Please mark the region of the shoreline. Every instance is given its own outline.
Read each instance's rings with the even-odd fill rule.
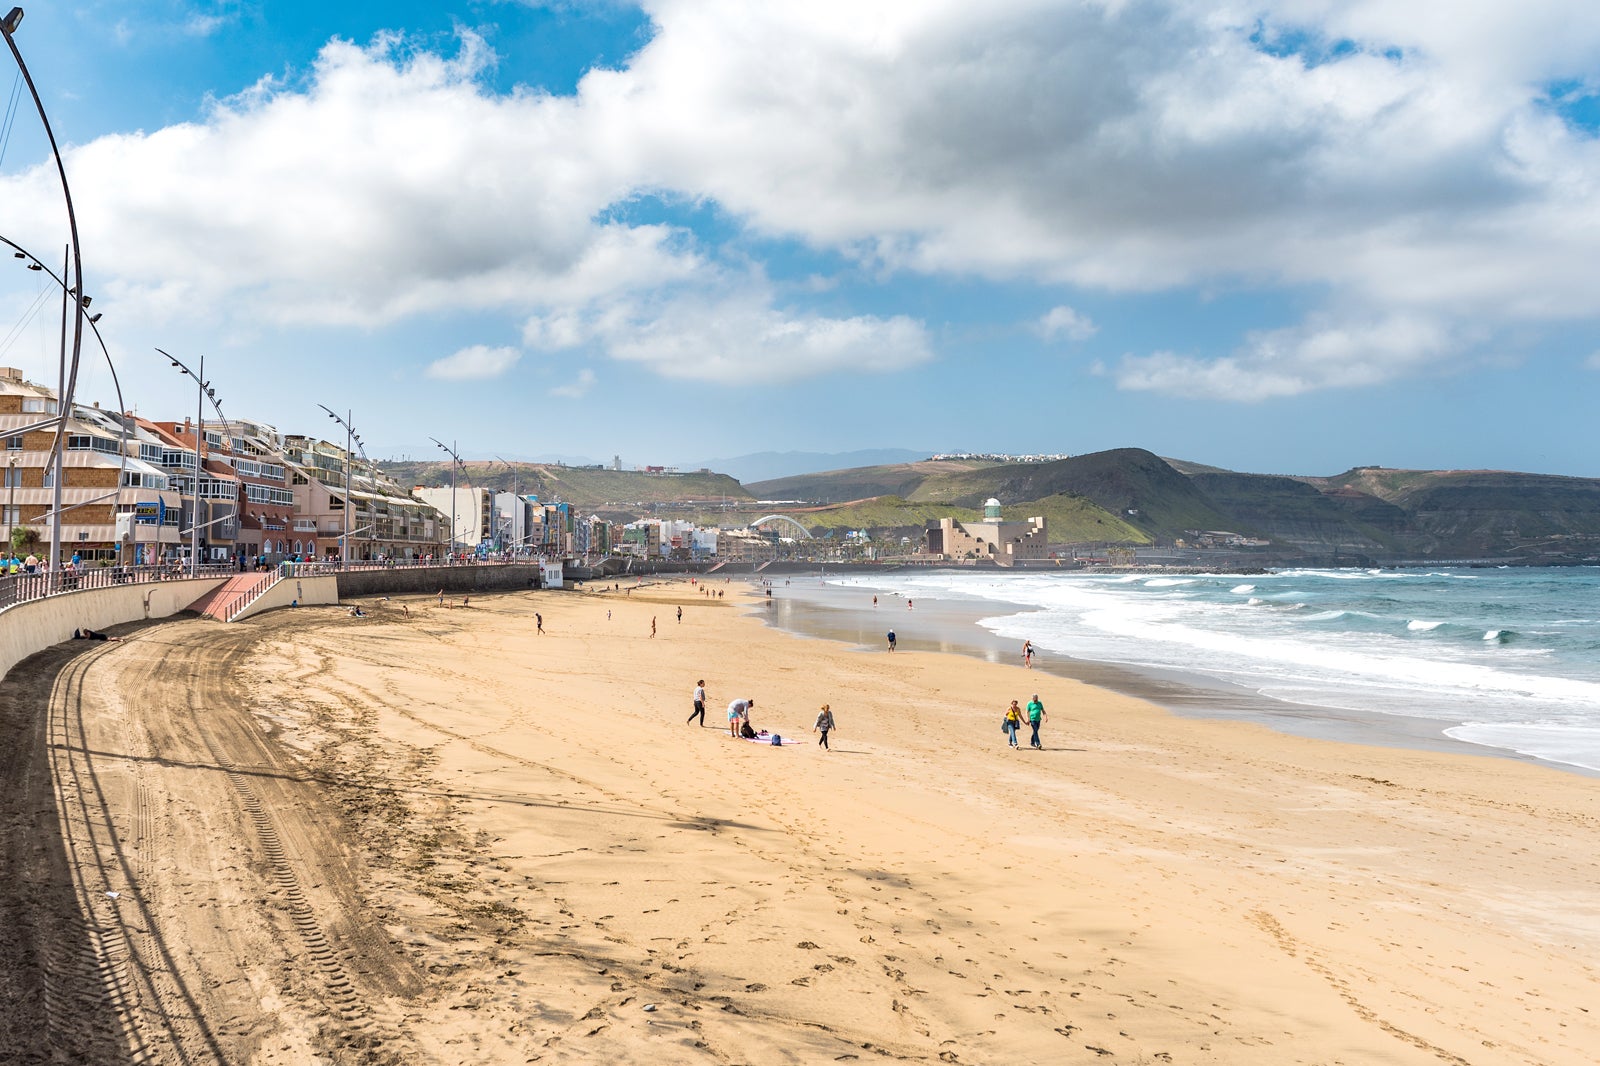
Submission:
[[[1399,715],[1287,701],[1200,674],[1036,653],[1033,669],[1149,702],[1183,718],[1257,724],[1297,737],[1403,750],[1417,750],[1504,759],[1600,780],[1600,770],[1449,737],[1444,731],[1464,724],[1447,718]],[[899,594],[871,585],[869,575],[851,576],[861,584],[829,583],[823,596],[812,583],[775,586],[770,609],[763,608],[759,578],[746,578],[754,592],[751,609],[767,625],[805,636],[845,643],[865,651],[883,649],[883,631],[895,626],[903,648],[954,653],[992,663],[1021,662],[1016,641],[1000,637],[979,623],[983,618],[1026,613],[1036,608],[1000,600],[963,601],[926,597],[914,612],[904,610]],[[891,597],[894,607],[837,602],[854,590]]]

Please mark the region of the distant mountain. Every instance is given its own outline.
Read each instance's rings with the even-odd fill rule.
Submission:
[[[830,471],[848,468],[914,462],[933,454],[932,450],[914,450],[892,448],[863,450],[840,453],[794,452],[763,452],[731,458],[711,459],[681,464],[680,469],[689,470],[707,469],[729,475],[744,483],[768,481],[816,471]]]

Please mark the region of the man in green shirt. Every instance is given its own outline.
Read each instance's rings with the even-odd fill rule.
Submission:
[[[1043,749],[1039,734],[1039,730],[1042,723],[1048,719],[1038,694],[1034,694],[1025,709],[1031,729],[1030,747],[1037,749]]]

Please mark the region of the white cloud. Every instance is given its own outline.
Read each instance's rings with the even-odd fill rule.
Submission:
[[[666,301],[621,301],[582,311],[533,318],[523,330],[528,346],[553,350],[591,343],[612,359],[644,365],[664,377],[737,384],[785,382],[839,372],[890,372],[927,361],[932,357],[924,325],[903,316],[884,317],[865,315],[842,318],[776,309],[759,290],[728,293],[689,292]]]
[[[1600,350],[1591,353],[1584,362],[1584,366],[1588,369],[1593,370],[1600,370]]]
[[[590,71],[572,96],[489,87],[498,56],[470,31],[450,56],[388,34],[366,46],[330,41],[305,79],[268,77],[188,124],[101,138],[68,151],[95,296],[122,322],[224,324],[236,331],[332,324],[372,329],[421,315],[500,310],[531,317],[529,343],[544,348],[587,343],[665,374],[728,381],[780,381],[813,372],[904,368],[930,358],[927,329],[907,317],[777,308],[772,297],[731,295],[714,281],[725,253],[667,225],[607,221],[611,209],[645,194],[714,205],[746,236],[786,238],[856,259],[881,278],[906,272],[1057,283],[1109,291],[1238,288],[1324,294],[1322,317],[1290,335],[1263,334],[1214,364],[1172,354],[1125,361],[1128,388],[1184,381],[1208,394],[1282,395],[1413,372],[1490,330],[1600,318],[1600,289],[1587,281],[1600,248],[1600,139],[1566,122],[1544,97],[1553,82],[1593,83],[1600,64],[1600,21],[1579,1],[1382,0],[971,2],[751,4],[738,0],[647,0],[653,36],[619,69]],[[60,202],[52,167],[0,178],[0,192],[24,244],[50,247]],[[1439,342],[1380,343],[1345,360],[1317,354],[1339,331],[1322,321],[1439,323]],[[1079,315],[1037,327],[1073,339],[1093,324]]]
[[[592,370],[585,368],[580,371],[575,381],[564,385],[553,387],[547,391],[550,396],[574,399],[582,398],[592,389],[597,379],[595,374]]]
[[[1098,328],[1088,317],[1067,306],[1063,305],[1052,308],[1035,323],[1035,331],[1046,340],[1051,340],[1061,337],[1076,341],[1086,340],[1098,332]]]
[[[429,365],[424,373],[429,377],[446,380],[479,380],[496,378],[510,370],[521,359],[521,354],[516,348],[475,345],[460,350]]]
[[[1436,321],[1397,315],[1378,322],[1345,323],[1319,319],[1293,328],[1251,333],[1241,348],[1225,358],[1209,360],[1164,351],[1145,356],[1126,356],[1113,374],[1120,388],[1228,401],[1253,402],[1298,395],[1320,389],[1368,386],[1402,375],[1457,351],[1471,339],[1456,336]]]

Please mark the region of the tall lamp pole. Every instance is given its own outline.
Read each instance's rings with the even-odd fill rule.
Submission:
[[[352,523],[351,473],[352,441],[359,441],[352,427],[352,414],[347,408],[347,415],[342,418],[328,406],[319,403],[318,406],[327,413],[329,417],[347,430],[347,441],[345,452],[344,535],[342,539],[341,562],[345,565],[349,564]]]
[[[516,544],[520,547],[523,534],[521,533],[523,505],[519,492],[520,476],[520,470],[499,456],[494,456],[497,460],[508,467],[513,472],[513,494],[516,499],[517,512],[513,512],[516,520],[511,523],[513,533],[517,538]]]
[[[215,391],[204,378],[204,356],[200,356],[198,372],[192,370],[175,357],[158,348],[158,352],[167,357],[173,366],[197,383],[197,412],[194,427],[196,440],[193,489],[194,499],[194,513],[191,523],[191,555],[189,571],[191,577],[197,575],[199,559],[199,532],[203,525],[200,519],[200,484],[202,468],[202,450],[204,441],[203,418],[204,403],[208,397],[216,406]]]
[[[25,14],[20,7],[13,7],[0,21],[0,31],[27,85],[43,125],[58,171],[66,208],[70,239],[69,246],[74,284],[69,291],[74,297],[75,310],[70,371],[63,373],[63,384],[58,400],[59,421],[53,449],[53,458],[56,471],[55,505],[52,512],[50,567],[52,572],[59,571],[62,523],[60,500],[60,482],[63,478],[66,419],[72,407],[82,345],[85,301],[78,230],[71,193],[57,142],[33,80],[13,38]],[[63,364],[65,368],[65,338],[63,334]]]
[[[451,456],[452,460],[451,481],[451,557],[455,554],[457,522],[456,511],[456,470],[461,461],[455,447],[455,440],[451,446],[447,446],[436,438],[430,438],[439,448]]]

